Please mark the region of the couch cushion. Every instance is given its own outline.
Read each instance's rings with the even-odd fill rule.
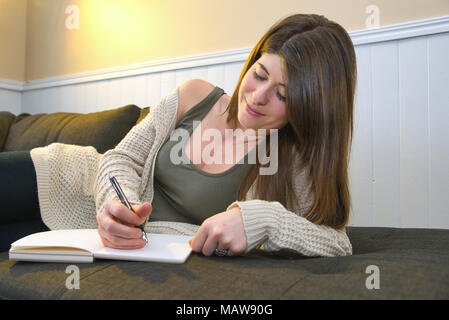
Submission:
[[[3,111],[4,112],[0,112],[0,151],[2,151],[7,137],[8,135],[9,129],[11,125],[14,121],[16,117],[12,113]]]
[[[46,146],[54,142],[87,146],[92,146],[96,148],[98,152],[102,153],[114,147],[127,133],[135,124],[140,115],[140,108],[134,105],[128,105],[120,108],[88,114],[68,113],[39,114],[33,115],[23,114],[17,117],[10,127],[3,151],[29,150],[36,147]]]
[[[151,107],[145,107],[147,108],[142,108],[140,112],[140,115],[137,121],[136,120],[136,124],[137,124],[141,121],[149,114],[150,108]]]

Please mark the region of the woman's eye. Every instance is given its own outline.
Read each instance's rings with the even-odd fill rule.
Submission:
[[[285,102],[286,101],[286,97],[282,96],[280,93],[277,93],[277,95],[280,100]]]
[[[266,79],[258,75],[256,71],[253,72],[255,78],[258,80],[264,80]]]
[[[253,74],[256,79],[261,81],[266,80],[266,79],[262,77],[255,71],[254,70]],[[285,102],[286,100],[286,98],[278,92],[277,91],[277,96],[280,100]]]

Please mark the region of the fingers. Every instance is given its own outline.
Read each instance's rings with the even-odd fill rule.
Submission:
[[[134,211],[135,211],[135,214],[140,217],[141,221],[142,222],[138,224],[140,225],[148,218],[152,211],[152,205],[149,203],[144,203],[140,205],[134,205],[132,206]]]
[[[194,252],[201,252],[203,255],[208,256],[214,255],[216,249],[226,249],[230,254],[231,240],[225,240],[223,232],[218,227],[210,226],[204,223],[199,229],[197,233],[191,241],[190,244]]]
[[[141,205],[137,205],[133,206],[134,213],[118,201],[111,201],[107,203],[103,212],[97,216],[98,226],[98,231],[102,241],[105,246],[110,247],[124,249],[133,249],[145,247],[146,243],[142,238],[142,231],[134,226],[141,225],[151,212],[152,208],[148,202]]]
[[[118,201],[111,201],[106,203],[105,212],[111,215],[115,218],[127,224],[132,226],[141,225],[149,215],[151,212],[151,206],[148,202],[141,205],[133,205],[133,210],[136,212],[133,212],[120,202]]]
[[[205,241],[204,241],[202,246],[201,246],[199,241],[194,242],[198,252],[199,250],[203,255],[208,256],[209,256],[213,255],[219,244],[218,241],[218,237],[213,235],[212,233],[210,236],[207,233],[205,236]]]
[[[198,231],[194,237],[191,241],[191,246],[193,251],[196,252],[201,252],[205,242],[207,239],[208,235],[208,231],[204,227],[203,229],[202,226],[198,229]]]
[[[122,238],[118,236],[113,235],[106,231],[103,227],[99,225],[98,229],[98,233],[99,233],[104,246],[113,248],[122,249],[136,249],[145,247],[146,243],[141,237],[141,232],[139,232],[139,238]],[[136,229],[138,228],[133,228]]]
[[[229,256],[239,255],[245,252],[247,247],[246,235],[244,231],[243,223],[236,219],[237,215],[231,215],[230,212],[225,212],[211,217],[205,220],[189,243],[194,252],[201,252],[203,255],[208,256],[215,254],[215,250],[217,249],[221,250],[226,249]]]
[[[135,226],[126,224],[107,213],[99,217],[100,221],[99,220],[99,225],[101,225],[102,229],[108,233],[108,234],[122,238],[129,239],[137,238],[141,235],[141,231],[137,228]]]

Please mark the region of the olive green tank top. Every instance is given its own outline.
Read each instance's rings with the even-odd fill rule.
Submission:
[[[236,200],[236,194],[241,180],[245,173],[248,166],[247,160],[248,154],[240,161],[232,167],[223,172],[217,174],[205,172],[195,166],[185,154],[184,149],[189,137],[199,123],[225,92],[220,87],[215,87],[210,94],[184,114],[172,134],[173,138],[167,137],[159,151],[156,158],[154,176],[154,196],[152,204],[153,208],[149,221],[168,221],[200,224],[207,218],[215,214],[225,211],[228,206]],[[171,151],[175,157],[175,161],[171,161]]]

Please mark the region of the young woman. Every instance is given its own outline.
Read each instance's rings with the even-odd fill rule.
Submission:
[[[257,248],[273,252],[290,251],[309,256],[335,256],[352,254],[352,248],[345,231],[350,209],[350,196],[348,186],[348,162],[352,134],[356,65],[354,49],[350,37],[342,27],[322,16],[297,14],[287,17],[271,27],[253,49],[245,64],[232,97],[227,96],[222,89],[202,80],[190,80],[174,90],[151,109],[149,115],[131,130],[117,147],[100,156],[93,148],[56,144],[31,150],[31,155],[36,170],[41,216],[46,225],[52,229],[96,227],[105,246],[130,249],[144,247],[141,231],[135,227],[147,219],[146,232],[179,233],[193,236],[190,242],[193,251],[208,255],[239,255]],[[276,170],[269,174],[261,174],[267,166],[258,156],[253,164],[247,159],[262,144],[266,145],[270,156],[276,155]],[[110,175],[115,176],[135,209],[134,213],[121,204],[109,180]],[[267,129],[264,136],[255,136],[257,148],[242,136],[249,130]],[[224,161],[226,154],[235,149],[243,150],[243,159],[234,153],[231,161]],[[211,152],[223,161],[207,162],[202,155]],[[212,129],[221,134],[211,142],[203,136]],[[186,139],[172,139],[187,131]]]

